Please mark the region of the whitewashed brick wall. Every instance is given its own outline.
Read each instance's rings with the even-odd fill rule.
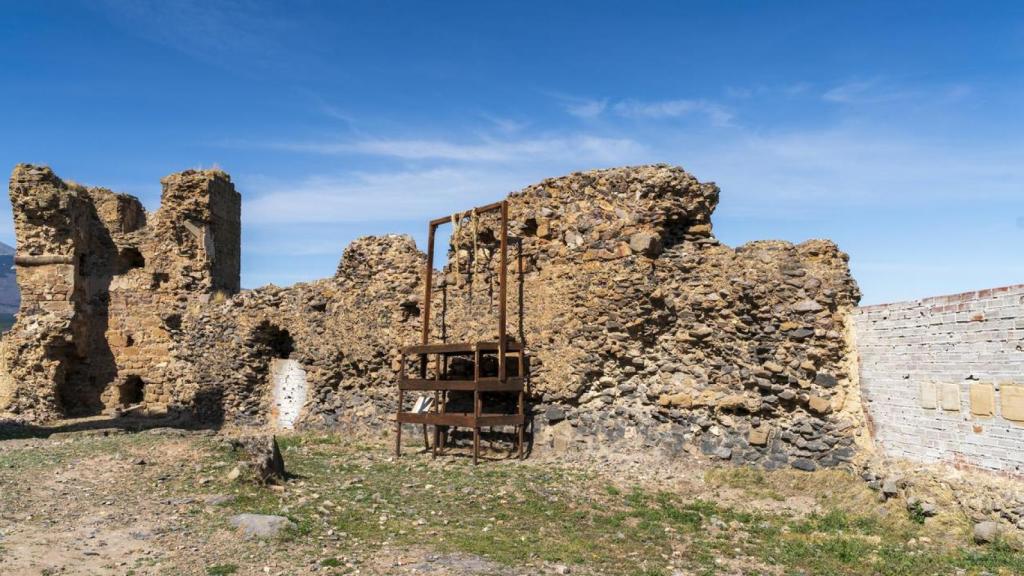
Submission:
[[[1000,388],[1011,383],[1024,386],[1024,284],[915,301],[864,307],[855,312],[854,321],[860,364],[860,375],[865,407],[872,422],[876,442],[890,455],[927,462],[940,460],[1009,473],[1024,473],[1024,423],[1012,422],[1001,417]],[[931,383],[941,392],[943,384],[955,384],[959,389],[959,410],[927,409],[922,407],[921,387]],[[991,418],[971,415],[969,390],[972,382],[994,383],[996,387],[995,414]]]

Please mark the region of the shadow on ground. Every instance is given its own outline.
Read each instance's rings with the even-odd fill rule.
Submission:
[[[126,414],[115,416],[95,416],[60,421],[49,424],[34,424],[0,418],[0,440],[40,438],[68,435],[93,435],[102,436],[130,432],[138,432],[160,428],[165,428],[185,431],[218,430],[221,426],[220,422],[202,421],[189,416],[173,415],[148,416],[136,414]]]

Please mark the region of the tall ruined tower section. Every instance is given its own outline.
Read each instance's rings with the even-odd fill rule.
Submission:
[[[163,188],[160,209],[153,218],[152,230],[154,253],[165,272],[171,275],[171,284],[176,290],[196,294],[211,294],[217,292],[232,294],[238,292],[240,279],[240,221],[241,199],[226,173],[215,170],[203,171],[188,171],[167,176],[161,181]]]
[[[168,357],[176,345],[181,316],[191,305],[239,290],[240,248],[240,197],[226,174],[219,171],[187,171],[164,178],[161,209],[149,216],[136,198],[101,188],[89,188],[61,181],[49,168],[19,164],[11,175],[10,190],[17,240],[16,264],[18,281],[23,296],[17,322],[4,339],[0,359],[0,408],[37,417],[95,414],[135,406],[158,412],[176,404],[175,367]]]

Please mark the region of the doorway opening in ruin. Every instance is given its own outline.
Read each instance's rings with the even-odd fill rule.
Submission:
[[[271,420],[276,428],[293,429],[300,416],[307,399],[308,386],[305,371],[296,359],[288,359],[275,358],[271,360],[270,371],[270,377],[272,388]]]
[[[133,269],[145,267],[145,259],[139,250],[134,247],[127,247],[118,252],[117,263],[117,274],[123,274]]]
[[[118,387],[118,404],[122,407],[126,407],[143,402],[145,394],[145,384],[141,377],[134,375],[128,375]]]
[[[253,331],[251,341],[256,346],[261,346],[267,348],[271,358],[288,359],[294,350],[294,341],[288,330],[279,327],[264,319]]]

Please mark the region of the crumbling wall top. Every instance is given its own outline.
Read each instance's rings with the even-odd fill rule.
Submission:
[[[417,247],[414,239],[410,235],[389,234],[381,236],[368,236],[354,240],[344,251],[334,276],[356,282],[372,280],[381,274],[411,274],[417,277],[422,274],[425,256]]]

